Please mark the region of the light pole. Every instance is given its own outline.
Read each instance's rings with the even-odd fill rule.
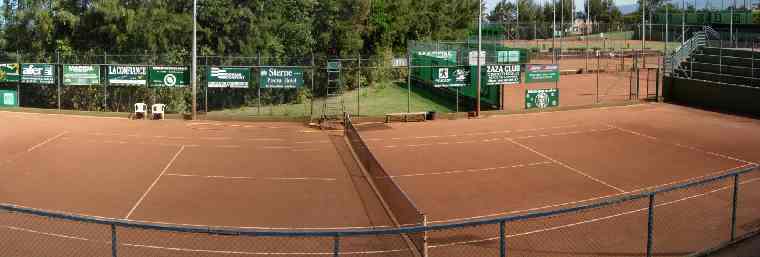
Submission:
[[[195,120],[197,119],[197,58],[197,0],[193,0],[193,25],[192,48],[192,68],[191,66],[192,94],[192,119]]]
[[[476,108],[476,117],[480,117],[481,105],[480,101],[481,89],[481,65],[482,43],[482,12],[483,7],[482,0],[479,0],[479,4],[478,27],[478,41],[477,64],[477,73]]]
[[[682,0],[682,38],[682,45],[686,44],[685,43],[685,36],[686,38],[685,29],[685,23],[686,11],[685,0]]]

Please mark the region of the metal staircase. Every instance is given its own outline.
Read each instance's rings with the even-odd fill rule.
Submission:
[[[674,73],[674,72],[684,61],[688,59],[691,54],[696,51],[701,47],[707,46],[708,33],[713,35],[713,32],[718,33],[713,30],[707,26],[704,26],[709,29],[713,31],[702,30],[704,31],[695,32],[692,37],[685,41],[683,45],[679,46],[673,53],[667,56],[664,61],[664,71],[665,75],[669,75]]]

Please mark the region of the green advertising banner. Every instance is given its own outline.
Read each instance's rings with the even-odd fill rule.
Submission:
[[[14,90],[0,90],[0,107],[17,107],[18,105],[18,96],[16,91]]]
[[[469,74],[466,67],[458,67],[456,68],[437,68],[437,71],[433,75],[433,83],[434,87],[462,87],[467,86],[470,81]]]
[[[511,65],[487,65],[485,71],[486,85],[495,85],[516,84],[520,83],[520,64],[513,64]]]
[[[457,63],[457,51],[420,51],[415,54],[422,56],[435,57],[433,58],[443,59],[453,63]]]
[[[22,64],[21,68],[22,72],[21,77],[21,83],[40,84],[55,84],[55,68],[53,64]]]
[[[154,66],[150,67],[149,74],[149,81],[151,86],[164,87],[183,87],[189,85],[189,79],[188,81],[189,73],[187,67],[177,66]]]
[[[303,70],[299,68],[277,68],[271,67],[269,68],[263,68],[260,72],[260,80],[259,80],[261,88],[278,88],[289,89],[302,87],[304,85]]]
[[[554,82],[559,81],[560,75],[559,69],[559,65],[555,64],[542,64],[540,65],[527,65],[526,72],[526,83],[547,82]]]
[[[250,68],[226,67],[210,67],[208,74],[208,87],[211,88],[247,88],[249,84],[250,74]]]
[[[0,82],[19,82],[20,78],[19,68],[19,64],[15,63],[10,63],[12,64],[0,64]]]
[[[555,88],[551,88],[549,89],[532,89],[526,90],[525,105],[525,109],[530,109],[537,108],[542,109],[550,107],[555,107],[559,105],[559,89]]]
[[[130,85],[136,85],[143,86],[147,84],[148,71],[148,67],[140,66],[131,66],[113,65],[108,67],[108,81],[109,85],[115,86]]]
[[[63,85],[96,85],[100,84],[100,66],[92,65],[63,65]]]

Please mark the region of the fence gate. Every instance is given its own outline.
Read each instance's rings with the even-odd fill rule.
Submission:
[[[661,70],[658,66],[658,68],[644,68],[646,74],[643,74],[645,82],[641,82],[646,84],[646,100],[651,101],[657,101],[659,98],[661,82],[660,78]]]

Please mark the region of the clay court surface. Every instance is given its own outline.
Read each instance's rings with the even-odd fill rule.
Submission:
[[[0,112],[4,125],[0,130],[0,202],[60,212],[161,223],[277,229],[324,229],[387,226],[392,225],[353,159],[341,133],[315,130],[296,123],[264,123],[197,121],[151,121],[9,112]],[[627,106],[489,117],[475,120],[451,120],[417,123],[357,124],[360,134],[386,169],[434,224],[561,208],[692,180],[760,162],[760,121],[665,104],[640,104]],[[509,229],[512,251],[537,254],[536,249],[562,249],[542,256],[561,256],[586,249],[557,238],[583,238],[583,243],[624,255],[641,253],[646,230],[646,201],[548,220],[515,224]],[[655,236],[673,248],[655,248],[660,252],[676,253],[711,243],[726,233],[731,192],[723,182],[688,191],[658,197],[658,214],[665,215]],[[499,233],[496,226],[430,233],[430,255],[456,256],[499,251],[492,237]],[[752,230],[760,224],[760,208],[749,203],[760,201],[759,175],[742,177],[743,192],[737,221],[742,232]],[[278,243],[273,238],[266,249],[235,241],[235,250],[247,253],[298,252],[303,245],[320,244],[304,251],[330,252],[331,239],[295,240]],[[33,242],[47,238],[65,246],[64,232],[12,218],[0,234],[23,234],[18,241]],[[344,245],[349,250],[405,255],[399,237],[350,239]],[[193,240],[186,238],[180,244],[152,241],[161,247],[126,248],[148,255],[174,247],[193,249],[228,248],[210,244],[218,239]],[[159,232],[132,231],[135,238],[159,238]],[[686,233],[700,238],[668,238],[671,233]],[[697,220],[701,226],[688,225]]]

